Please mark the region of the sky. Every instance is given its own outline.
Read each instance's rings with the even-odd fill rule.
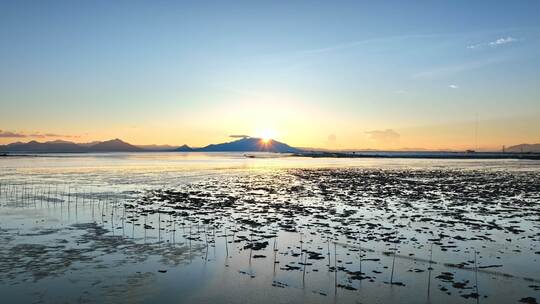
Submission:
[[[454,149],[500,150],[503,144],[540,143],[540,1],[177,1],[30,1],[0,0],[0,144],[21,141],[67,140],[81,142],[120,138],[133,144],[160,144],[200,146],[234,140],[230,135],[270,136],[293,146],[335,149]]]

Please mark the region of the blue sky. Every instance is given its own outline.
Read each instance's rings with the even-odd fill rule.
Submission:
[[[232,2],[126,1],[1,1],[0,6],[0,127],[0,143],[21,139],[6,136],[7,132],[26,135],[52,133],[62,138],[81,141],[119,137],[137,143],[202,144],[226,140],[229,134],[256,134],[269,129],[277,137],[294,145],[334,148],[465,148],[471,146],[471,128],[477,114],[480,122],[480,147],[492,149],[504,144],[540,141],[540,94],[538,88],[540,77],[540,1],[380,1],[376,3],[356,1],[323,2],[311,1],[236,1]]]

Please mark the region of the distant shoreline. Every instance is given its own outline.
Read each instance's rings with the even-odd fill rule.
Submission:
[[[540,153],[512,153],[490,152],[426,152],[391,152],[380,151],[376,152],[317,152],[295,153],[294,156],[302,157],[321,158],[394,158],[417,159],[515,159],[536,160],[540,160]]]
[[[401,151],[375,151],[363,152],[308,152],[286,153],[276,153],[276,155],[285,155],[293,157],[320,158],[380,158],[403,159],[452,159],[475,160],[490,159],[494,160],[499,159],[534,160],[540,160],[540,153],[525,153],[509,152],[505,153],[497,152],[453,152],[423,151],[419,152]],[[112,151],[108,152],[28,152],[6,153],[0,153],[0,158],[6,157],[46,157],[54,155],[81,155],[102,154],[135,153],[133,154],[146,153],[234,153],[243,154],[247,158],[259,158],[255,155],[245,154],[248,153],[273,153],[271,152],[247,151],[213,151],[209,152],[197,151],[190,152],[174,151],[143,151],[133,152]]]

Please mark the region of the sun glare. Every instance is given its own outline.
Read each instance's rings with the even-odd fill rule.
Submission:
[[[260,132],[259,137],[262,139],[263,143],[267,143],[275,137],[276,133],[274,130],[269,129],[265,129]]]

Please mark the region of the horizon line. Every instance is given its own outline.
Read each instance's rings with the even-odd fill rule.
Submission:
[[[468,151],[481,152],[501,152],[502,149],[485,148],[480,147],[476,149],[437,148],[430,149],[428,148],[421,148],[417,147],[413,148],[405,147],[390,149],[371,148],[367,147],[361,148],[329,148],[307,147],[295,146],[287,144],[291,147],[309,152],[326,152],[330,153],[335,152],[413,152],[464,152]],[[40,141],[36,139],[32,139],[27,141],[16,141],[4,144],[0,144],[0,147],[19,143],[22,144],[26,144],[34,142],[43,144],[50,143],[56,143],[60,142],[65,143],[70,143],[78,145],[95,144],[114,141],[119,141],[140,148],[144,149],[144,147],[169,147],[172,149],[176,149],[184,146],[195,149],[203,148],[212,145],[216,145],[216,142],[201,146],[191,146],[185,143],[183,144],[134,144],[117,137],[112,139],[104,140],[98,140],[85,142],[81,142],[58,139],[56,140]],[[243,135],[241,136],[230,136],[228,137],[240,139],[218,143],[217,144],[233,142],[247,138],[265,140],[260,137]],[[540,145],[540,143],[519,143],[521,144],[509,145],[503,145],[502,148],[511,148],[524,145]],[[141,152],[165,152],[168,150],[147,150]],[[284,143],[271,137],[269,140],[277,142]]]

